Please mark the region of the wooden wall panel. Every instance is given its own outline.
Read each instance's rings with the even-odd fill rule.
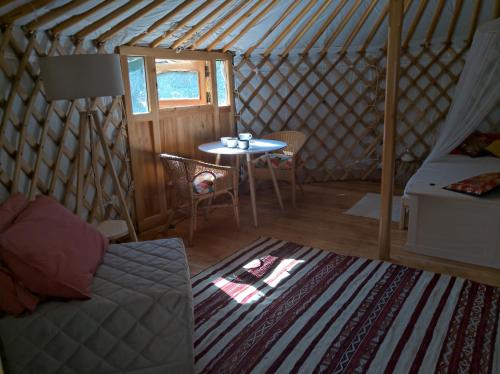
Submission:
[[[130,147],[135,187],[141,194],[136,194],[137,216],[142,218],[138,221],[139,231],[146,231],[166,223],[166,200],[163,192],[165,188],[164,173],[158,161],[158,155],[161,151],[157,144],[154,125],[153,121],[136,121],[130,128]]]
[[[209,160],[212,158],[197,149],[200,144],[216,140],[216,131],[214,123],[213,107],[208,105],[206,106],[183,108],[179,108],[172,110],[164,110],[160,111],[160,123],[161,145],[162,151],[168,153],[205,160]]]

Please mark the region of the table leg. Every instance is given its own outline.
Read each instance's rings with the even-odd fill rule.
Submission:
[[[267,164],[270,172],[271,177],[274,187],[275,191],[281,210],[284,210],[284,206],[282,200],[277,179],[268,153],[266,153]]]
[[[255,186],[255,182],[253,176],[252,164],[251,160],[251,156],[250,154],[246,154],[247,167],[248,171],[248,178],[249,182],[250,192],[252,207],[253,218],[254,222],[254,226],[257,227],[258,225],[256,206]]]
[[[220,164],[220,154],[217,154],[216,157],[215,164],[218,165]]]

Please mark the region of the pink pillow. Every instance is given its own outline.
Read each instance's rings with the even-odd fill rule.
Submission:
[[[6,230],[12,223],[19,214],[25,209],[28,204],[28,201],[24,195],[20,193],[16,193],[8,198],[4,203],[0,205],[0,233]]]
[[[37,297],[32,294],[13,279],[10,271],[0,265],[0,310],[12,315],[19,315],[27,310],[33,312],[39,301]]]
[[[38,196],[35,201],[31,202],[18,217],[8,230],[0,235],[0,254],[3,261],[19,280],[30,290],[42,296],[49,296],[73,299],[89,298],[91,293],[91,285],[93,277],[98,266],[101,262],[108,245],[108,240],[92,226],[88,224],[51,198],[43,196]]]

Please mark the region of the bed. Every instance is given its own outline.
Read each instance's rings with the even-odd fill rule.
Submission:
[[[92,288],[93,297],[89,300],[64,302],[54,301],[42,303],[33,314],[19,318],[9,317],[0,318],[0,337],[2,345],[2,360],[7,373],[135,373],[139,374],[166,373],[193,373],[193,315],[190,277],[184,247],[178,238],[152,241],[111,245],[108,250],[95,276]]]
[[[500,158],[486,157],[473,158],[463,155],[447,155],[437,160],[423,165],[410,179],[405,189],[405,204],[409,210],[408,237],[406,249],[413,252],[458,261],[500,269],[500,191],[494,191],[482,197],[475,197],[442,189],[450,183],[487,172],[500,172]]]

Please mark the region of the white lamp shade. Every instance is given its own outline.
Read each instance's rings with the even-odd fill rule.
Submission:
[[[113,54],[82,54],[80,55],[70,55],[64,56],[44,57],[40,59],[40,63],[41,75],[45,88],[46,95],[48,100],[68,100],[82,98],[89,98],[122,95],[124,92],[119,55]]]

